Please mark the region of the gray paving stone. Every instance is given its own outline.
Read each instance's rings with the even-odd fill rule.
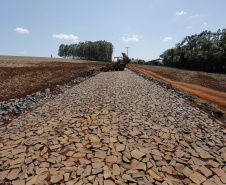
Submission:
[[[209,119],[205,113],[189,105],[184,101],[171,94],[154,82],[145,79],[128,70],[117,72],[102,73],[79,84],[66,91],[40,107],[16,118],[6,127],[0,129],[0,182],[12,184],[47,184],[51,183],[74,184],[159,184],[225,184],[225,170],[226,150],[224,142],[225,136],[224,129],[216,121]]]
[[[199,173],[195,172],[190,175],[190,178],[194,183],[199,184],[200,184],[206,180],[206,178]]]

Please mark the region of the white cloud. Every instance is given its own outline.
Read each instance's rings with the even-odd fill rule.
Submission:
[[[188,13],[184,11],[179,11],[181,12],[176,12],[176,15],[181,16],[182,15],[186,15]]]
[[[20,34],[29,34],[29,30],[27,29],[22,28],[18,27],[14,29],[16,30],[13,30]]]
[[[122,41],[126,42],[133,41],[137,41],[135,42],[139,41],[139,39],[137,35],[133,34],[132,37],[130,37],[126,34],[125,33],[122,37]]]
[[[198,14],[197,14],[193,16],[189,16],[189,18],[193,18],[198,17]]]
[[[163,40],[163,42],[167,42],[173,40],[172,37],[165,37]]]
[[[68,34],[53,34],[52,37],[53,38],[61,39],[72,40],[75,42],[78,42],[78,36],[76,36],[72,34],[66,35]]]
[[[19,54],[23,54],[22,55],[26,54],[26,51],[20,51]]]
[[[205,23],[204,22],[203,26],[207,26],[209,24]]]
[[[191,26],[187,26],[187,29],[192,29],[192,27]]]

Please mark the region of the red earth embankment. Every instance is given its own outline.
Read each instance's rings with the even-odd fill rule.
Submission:
[[[140,67],[133,65],[129,65],[130,68],[136,71],[154,79],[171,85],[175,88],[191,94],[197,97],[196,101],[194,102],[198,104],[201,102],[208,103],[208,108],[205,107],[204,110],[205,111],[210,114],[214,112],[218,114],[217,117],[215,115],[214,117],[224,122],[226,118],[226,91],[224,91],[224,82],[222,85],[221,83],[217,84],[217,79],[215,84],[205,79],[201,79],[198,77],[203,76],[199,74],[194,76],[196,76],[195,79],[193,74],[193,77],[189,76],[189,72],[183,72],[179,71],[181,69],[177,69],[177,73],[175,73],[175,69],[173,69],[175,74],[173,74],[170,70],[172,69],[166,69],[169,71],[163,71],[162,74],[159,70],[160,67],[154,68],[157,66],[153,67],[153,71],[150,70],[151,67],[142,66]],[[179,73],[183,74],[179,79],[177,75],[175,75]],[[195,83],[191,83],[191,79],[193,79]],[[215,89],[210,88],[211,86],[215,88]],[[166,70],[164,67],[161,69]],[[186,76],[182,77],[184,74]],[[200,72],[195,72],[195,73],[199,73]],[[223,89],[223,91],[219,90]],[[155,71],[156,69],[156,72],[152,72]],[[204,107],[199,107],[202,108]],[[219,115],[220,112],[220,117]]]
[[[147,76],[157,80],[161,80],[166,83],[170,84],[174,87],[190,93],[194,95],[198,96],[205,99],[216,103],[225,108],[226,108],[226,93],[224,92],[218,91],[208,88],[204,87],[199,85],[186,83],[178,81],[174,81],[170,79],[163,77],[151,71],[137,67],[133,66],[129,66],[133,69],[137,71],[142,73]]]

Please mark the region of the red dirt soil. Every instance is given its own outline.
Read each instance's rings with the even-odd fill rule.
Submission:
[[[226,111],[226,93],[221,91],[215,90],[210,88],[204,87],[200,85],[178,81],[172,80],[172,78],[167,78],[155,73],[155,72],[145,69],[132,65],[129,66],[129,67],[136,71],[141,73],[148,77],[150,77],[156,80],[162,81],[167,84],[170,84],[177,89],[184,91],[203,99],[207,100],[210,104],[214,104],[217,105],[220,110],[224,112]]]
[[[79,77],[86,77],[86,72],[92,68],[94,65],[97,72],[101,67],[107,64],[104,62],[99,62],[79,61],[67,59],[61,59],[51,61],[50,57],[48,62],[45,58],[27,57],[14,57],[13,60],[1,60],[2,58],[0,56],[0,102],[5,101],[16,98],[21,98],[39,91],[45,90],[47,88],[53,89],[58,85],[64,84],[69,82]],[[4,57],[4,59],[10,59],[13,57]],[[19,59],[20,62],[14,61]]]

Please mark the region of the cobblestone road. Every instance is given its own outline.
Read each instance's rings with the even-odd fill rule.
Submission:
[[[226,184],[226,169],[225,165],[226,157],[225,130],[212,120],[204,113],[190,106],[180,99],[170,94],[160,87],[128,70],[121,72],[115,72],[101,73],[68,90],[43,106],[16,119],[6,127],[0,128],[0,182],[18,185],[23,184],[94,184],[98,185],[125,184],[202,184],[206,185],[219,184]]]

